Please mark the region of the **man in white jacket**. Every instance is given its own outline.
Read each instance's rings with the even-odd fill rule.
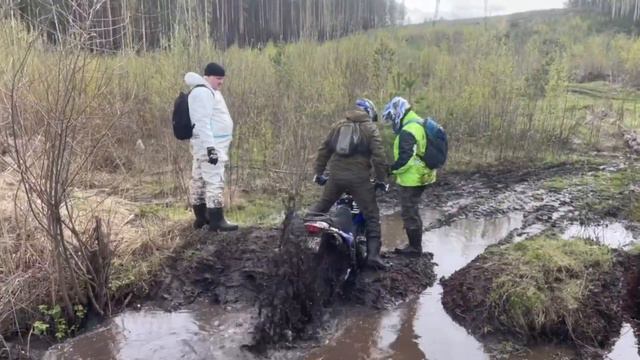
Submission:
[[[228,223],[224,216],[224,177],[225,165],[229,160],[228,153],[233,131],[233,122],[224,99],[220,91],[224,81],[225,72],[222,66],[215,63],[209,63],[205,68],[203,77],[191,71],[185,75],[184,80],[192,89],[188,97],[189,113],[193,126],[193,134],[190,142],[193,159],[192,176],[190,187],[190,196],[196,219],[194,223],[194,228],[201,228],[208,223],[210,231],[233,231],[238,229],[237,225]]]

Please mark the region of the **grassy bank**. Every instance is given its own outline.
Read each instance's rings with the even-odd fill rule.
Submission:
[[[625,291],[621,282],[623,272],[617,251],[584,239],[563,239],[550,235],[540,235],[512,244],[489,247],[485,252],[441,282],[443,286],[443,305],[447,312],[473,334],[491,341],[504,341],[527,345],[551,342],[573,344],[580,353],[598,348],[602,349],[609,345],[609,341],[618,336],[623,317],[622,306]]]
[[[612,251],[604,246],[598,246],[584,240],[568,240],[540,237],[531,239],[506,247],[489,251],[485,255],[494,259],[496,268],[505,270],[497,274],[491,288],[489,304],[492,314],[504,328],[515,333],[534,338],[550,331],[557,331],[560,325],[566,326],[569,332],[581,321],[580,310],[599,275],[610,271],[613,261]]]

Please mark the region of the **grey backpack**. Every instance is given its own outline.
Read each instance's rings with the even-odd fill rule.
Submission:
[[[360,128],[358,124],[350,122],[341,126],[337,130],[334,135],[332,140],[332,144],[334,148],[335,153],[342,156],[350,156],[355,154],[358,149],[358,146],[361,141],[362,137],[360,133]]]

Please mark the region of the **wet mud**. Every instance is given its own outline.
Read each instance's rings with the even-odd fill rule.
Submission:
[[[193,231],[186,226],[182,232],[188,237],[182,248],[176,250],[175,254],[158,276],[146,302],[168,311],[177,310],[202,298],[213,304],[255,303],[259,294],[264,291],[266,284],[269,280],[268,266],[278,247],[279,229],[244,228],[239,231],[225,234],[219,233],[212,234],[205,231]]]
[[[543,182],[554,178],[586,176],[590,174],[617,171],[626,167],[625,160],[616,156],[608,159],[612,164],[606,165],[590,163],[561,163],[538,168],[507,167],[500,169],[471,173],[465,172],[440,174],[437,182],[432,186],[428,187],[423,198],[425,206],[441,210],[444,214],[434,222],[425,225],[425,231],[446,226],[457,220],[468,218],[491,218],[515,212],[524,212],[523,226],[506,238],[510,241],[516,235],[527,236],[548,228],[562,228],[566,222],[581,223],[595,223],[612,214],[606,213],[595,213],[590,209],[576,209],[578,201],[585,198],[599,198],[591,186],[577,187],[570,187],[558,191],[546,189]],[[397,196],[391,195],[386,206],[397,206]],[[620,205],[629,201],[618,201]]]
[[[435,282],[432,257],[429,253],[419,257],[408,257],[398,256],[391,253],[383,253],[383,257],[390,266],[386,271],[378,271],[363,269],[354,276],[345,276],[348,262],[348,255],[336,248],[321,248],[317,253],[309,243],[305,244],[301,219],[293,215],[286,219],[278,253],[272,260],[273,277],[270,284],[262,296],[259,304],[260,320],[256,325],[254,332],[254,340],[248,348],[255,352],[263,354],[271,348],[284,346],[289,348],[297,340],[316,340],[321,337],[326,309],[333,306],[343,306],[358,305],[379,309],[392,306],[410,296],[419,294]]]
[[[329,308],[357,305],[375,309],[387,308],[423,291],[435,282],[432,258],[427,254],[420,257],[405,257],[383,252],[383,257],[390,266],[387,271],[376,271],[364,269],[348,280],[344,280],[348,259],[347,254],[336,249],[319,251],[311,245],[303,230],[301,219],[293,214],[285,220],[282,228],[264,229],[254,228],[244,229],[236,233],[212,235],[200,232],[194,234],[166,267],[151,295],[150,303],[163,309],[174,311],[199,300],[205,300],[217,305],[244,304],[257,307],[260,316],[253,330],[254,337],[245,348],[250,351],[263,354],[269,350],[279,348],[290,348],[300,341],[311,341],[320,339]]]
[[[615,172],[626,167],[624,161],[615,160],[608,166],[587,164],[583,165],[561,164],[533,171],[521,170],[486,172],[479,174],[448,174],[426,192],[425,206],[439,209],[441,213],[424,226],[427,234],[465,219],[488,219],[516,213],[521,214],[521,224],[497,241],[496,246],[522,240],[537,234],[559,234],[566,238],[582,236],[616,249],[626,249],[638,239],[637,225],[623,218],[624,211],[611,211],[611,207],[600,212],[576,207],[579,199],[598,196],[590,186],[568,188],[560,190],[549,190],[543,186],[545,181],[556,177],[588,175],[594,173]],[[616,261],[611,271],[594,275],[591,288],[576,313],[580,315],[575,327],[568,329],[563,318],[538,333],[515,333],[503,325],[490,311],[488,300],[493,279],[505,270],[498,267],[487,255],[481,254],[467,264],[440,282],[443,289],[442,302],[447,314],[490,348],[498,344],[506,343],[525,350],[531,357],[530,349],[546,344],[572,344],[578,351],[574,356],[578,358],[618,358],[610,354],[623,353],[625,359],[638,352],[636,343],[631,344],[631,349],[620,350],[625,327],[635,328],[639,311],[637,259],[622,251],[616,251]],[[622,209],[630,203],[630,198],[622,199],[625,193],[619,193],[620,199],[611,201]],[[516,359],[513,349],[497,351],[511,353]],[[631,336],[632,343],[637,338]]]

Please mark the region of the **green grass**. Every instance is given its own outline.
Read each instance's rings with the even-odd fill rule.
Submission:
[[[537,237],[508,246],[491,250],[487,253],[497,264],[498,268],[504,269],[493,282],[490,298],[490,306],[503,324],[520,333],[526,334],[539,331],[550,325],[554,324],[562,317],[569,322],[589,289],[591,279],[596,274],[610,270],[613,260],[611,250],[607,247],[596,245],[582,239],[566,240],[550,237]]]
[[[264,196],[259,196],[246,201],[241,204],[232,204],[225,213],[230,221],[236,222],[240,225],[274,225],[280,222],[283,218],[283,214],[284,208],[281,201],[276,198],[271,198]]]
[[[586,83],[573,83],[568,85],[567,89],[569,93],[568,98],[568,104],[571,109],[582,111],[586,115],[586,110],[603,110],[610,113],[609,117],[618,121],[622,119],[622,125],[628,128],[636,129],[640,129],[640,91],[624,87],[607,82],[601,81]],[[607,124],[611,127],[615,124]]]
[[[640,243],[638,242],[637,242],[633,244],[628,251],[631,255],[640,255]]]
[[[634,196],[629,196],[630,205],[627,210],[626,215],[627,219],[631,221],[640,223],[640,202],[637,195],[632,195]]]
[[[112,265],[112,273],[109,284],[109,289],[115,297],[125,296],[134,292],[141,296],[147,293],[150,282],[157,273],[161,270],[165,255],[159,252],[149,253],[145,258],[140,258],[135,261],[131,259],[115,259]]]
[[[273,194],[250,194],[248,197],[243,199],[235,204],[231,204],[225,213],[230,220],[244,226],[270,226],[279,225],[284,218],[285,207],[283,201],[283,197]],[[309,190],[304,192],[300,197],[299,209],[303,211],[316,201],[320,197],[320,192],[318,188],[314,186],[309,188]]]
[[[182,221],[187,219],[191,217],[192,213],[183,206],[176,204],[167,205],[153,204],[146,204],[139,207],[138,211],[139,215],[142,219],[157,219],[173,221]]]

